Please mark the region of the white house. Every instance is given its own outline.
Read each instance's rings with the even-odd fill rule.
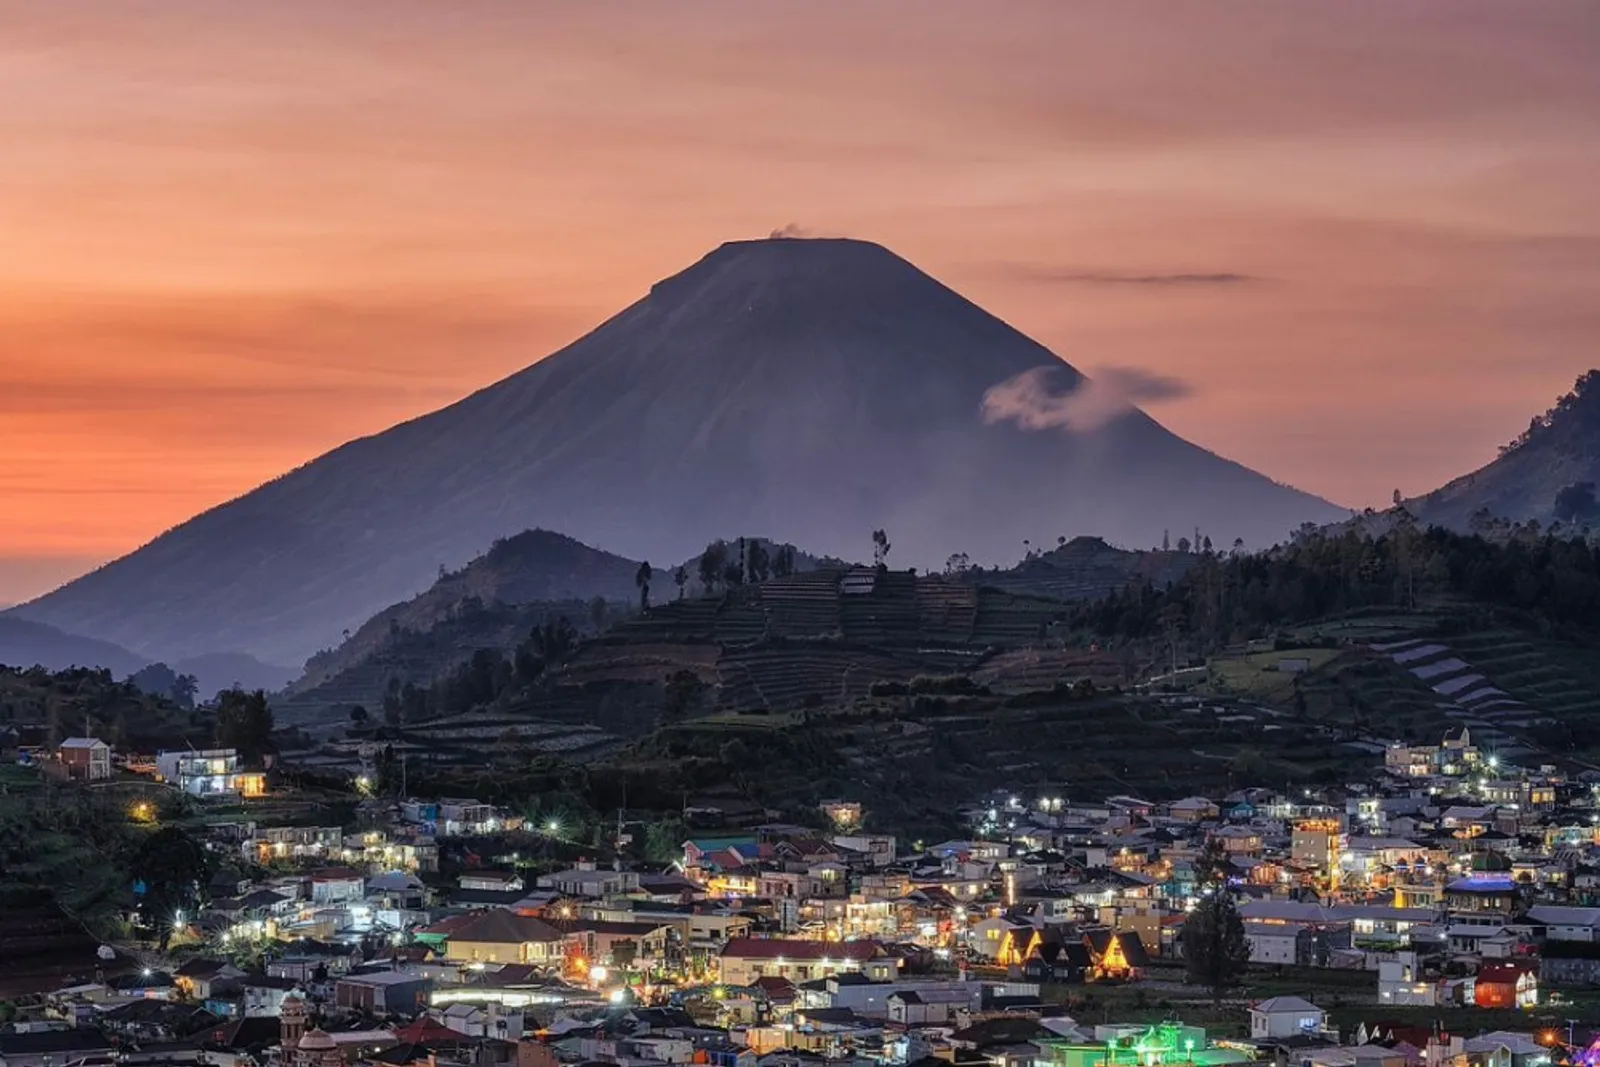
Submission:
[[[1250,1008],[1251,1039],[1287,1038],[1318,1033],[1324,1029],[1326,1021],[1325,1012],[1304,999],[1293,996],[1278,996],[1258,1002]]]
[[[1417,966],[1415,953],[1405,952],[1396,954],[1396,959],[1380,961],[1378,967],[1378,991],[1380,1003],[1386,1005],[1417,1006],[1437,1006],[1442,1002],[1444,982],[1423,979]]]
[[[1250,951],[1250,962],[1256,964],[1294,965],[1302,962],[1303,948],[1310,940],[1310,927],[1303,923],[1279,921],[1273,922],[1247,921],[1243,924]]]
[[[1530,907],[1526,917],[1528,923],[1546,927],[1546,940],[1591,943],[1600,942],[1600,908],[1541,905]]]

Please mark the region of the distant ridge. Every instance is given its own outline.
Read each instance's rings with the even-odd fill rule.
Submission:
[[[1589,370],[1548,411],[1532,419],[1527,430],[1503,447],[1496,460],[1427,494],[1406,501],[1407,508],[1421,521],[1470,533],[1497,519],[1521,524],[1532,520],[1545,527],[1558,522],[1571,532],[1600,528],[1600,508],[1596,488],[1600,483],[1600,370]]]
[[[171,531],[138,551],[16,610],[21,616],[118,642],[162,659],[238,647],[275,662],[299,661],[386,606],[424,590],[442,568],[457,567],[496,537],[541,525],[634,559],[683,560],[729,530],[763,531],[829,556],[862,558],[874,528],[888,531],[895,565],[939,566],[954,551],[985,563],[1017,559],[1023,540],[1089,533],[1126,545],[1155,545],[1164,530],[1202,527],[1222,542],[1272,543],[1305,521],[1332,521],[1341,511],[1189,444],[1134,409],[1078,432],[985,422],[980,410],[990,388],[1051,367],[1052,387],[1072,393],[1087,381],[1052,353],[879,245],[853,240],[772,239],[725,244],[567,348],[451,406],[343,447]]]

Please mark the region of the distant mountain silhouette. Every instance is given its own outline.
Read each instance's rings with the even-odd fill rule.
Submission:
[[[880,246],[860,241],[773,239],[725,244],[568,348],[451,406],[347,445],[169,532],[143,548],[17,610],[22,615],[168,657],[239,647],[276,662],[302,658],[386,606],[423,590],[443,567],[458,566],[497,536],[541,525],[636,559],[679,561],[728,530],[763,532],[843,559],[867,556],[870,530],[887,530],[895,566],[938,566],[958,550],[980,563],[1016,560],[1022,542],[1090,532],[1130,546],[1155,544],[1165,530],[1203,529],[1219,543],[1270,544],[1304,521],[1333,521],[1341,511],[1177,438],[1139,411],[1112,403],[1052,353]],[[985,397],[999,385],[998,405],[985,420]]]
[[[109,670],[116,681],[123,681],[153,661],[112,642],[66,633],[56,627],[9,615],[0,615],[0,666],[22,667],[43,666],[51,670],[85,667]],[[175,673],[194,675],[199,685],[198,698],[209,701],[219,690],[237,685],[246,689],[276,690],[287,684],[297,673],[287,668],[265,663],[245,653],[207,653],[169,664]]]
[[[1496,460],[1426,495],[1405,502],[1407,507],[1421,522],[1466,531],[1484,528],[1488,519],[1520,523],[1536,520],[1543,528],[1557,521],[1574,532],[1586,526],[1600,530],[1600,508],[1595,489],[1600,483],[1600,370],[1590,370],[1578,379],[1572,391],[1560,398],[1547,412],[1534,418],[1526,431],[1504,447]]]
[[[0,665],[23,668],[42,666],[54,671],[76,667],[107,668],[119,681],[149,662],[143,657],[114,643],[67,633],[53,626],[10,616],[0,616]]]

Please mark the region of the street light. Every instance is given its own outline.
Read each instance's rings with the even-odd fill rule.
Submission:
[[[561,824],[558,819],[552,818],[545,823],[545,829],[548,834],[552,836],[559,835],[561,828]]]

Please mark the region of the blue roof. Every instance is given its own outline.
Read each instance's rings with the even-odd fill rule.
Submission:
[[[1495,875],[1486,877],[1482,876],[1467,877],[1455,880],[1447,885],[1447,891],[1458,892],[1503,892],[1517,890],[1517,885],[1509,875]]]

